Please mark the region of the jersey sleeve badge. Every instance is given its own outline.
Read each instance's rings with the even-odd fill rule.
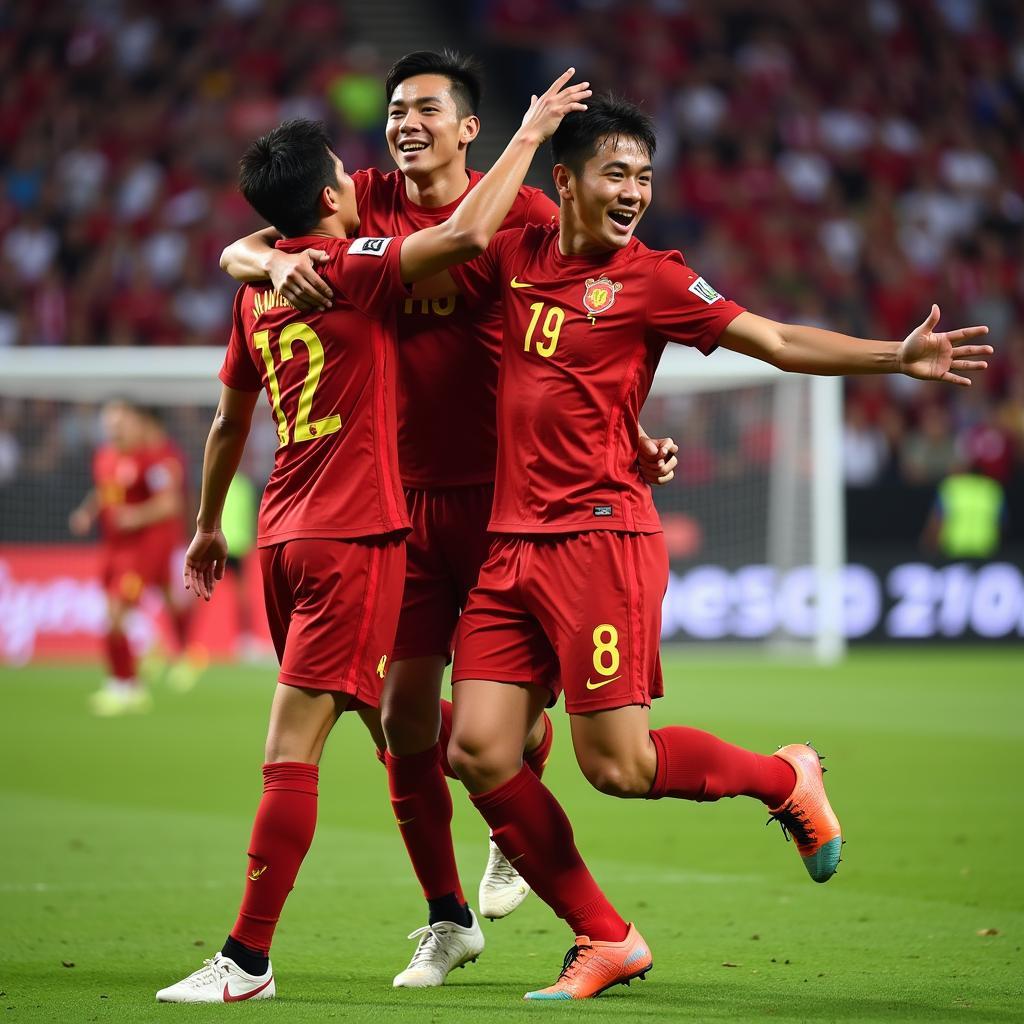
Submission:
[[[583,300],[584,308],[591,317],[608,310],[614,303],[616,294],[623,288],[621,282],[614,282],[605,275],[596,279],[592,278],[586,279]]]
[[[706,303],[710,305],[723,298],[703,277],[697,277],[690,286],[688,290]]]
[[[361,255],[381,257],[385,254],[393,238],[389,237],[383,238],[376,238],[362,237],[354,240],[348,248],[348,255]]]

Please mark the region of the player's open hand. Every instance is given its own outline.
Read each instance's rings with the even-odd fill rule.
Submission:
[[[569,68],[551,84],[548,90],[539,96],[532,96],[530,107],[524,117],[521,130],[538,145],[553,135],[565,115],[573,111],[583,111],[588,109],[583,101],[592,94],[588,81],[572,85],[567,84],[575,73],[575,68]]]
[[[222,579],[224,575],[227,553],[227,543],[223,532],[219,529],[211,532],[197,531],[185,554],[183,573],[184,589],[192,591],[194,595],[207,601],[211,599],[216,582]]]
[[[987,361],[973,357],[992,355],[993,349],[990,345],[964,345],[959,342],[984,336],[989,332],[987,326],[977,326],[946,332],[934,332],[940,317],[939,306],[933,304],[927,319],[904,340],[899,349],[899,371],[917,379],[940,381],[970,387],[972,380],[951,371],[987,370]]]
[[[295,254],[276,251],[268,258],[267,270],[274,289],[293,306],[300,311],[324,311],[332,305],[333,291],[316,270],[316,264],[330,259],[328,253],[319,249],[307,249]]]
[[[654,438],[641,436],[638,445],[638,463],[642,476],[649,485],[665,485],[673,479],[678,460],[677,458],[678,446],[671,438]]]

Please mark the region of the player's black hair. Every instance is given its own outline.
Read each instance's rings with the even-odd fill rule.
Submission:
[[[397,86],[408,78],[425,74],[433,74],[445,77],[450,81],[450,91],[460,118],[464,118],[478,113],[482,92],[482,67],[476,59],[447,48],[439,52],[423,50],[410,53],[401,58],[390,68],[385,81],[385,99],[389,105]]]
[[[286,237],[301,236],[311,231],[321,219],[320,196],[325,187],[340,187],[332,158],[330,142],[323,122],[300,118],[286,121],[250,144],[240,162],[239,185],[246,199],[256,211]]]
[[[656,150],[656,135],[653,120],[635,104],[610,94],[587,99],[588,110],[569,112],[551,138],[551,149],[554,163],[567,165],[574,173],[581,173],[584,165],[596,152],[601,139],[633,138],[652,160]]]
[[[156,406],[147,404],[140,404],[135,407],[139,414],[152,424],[166,431],[166,424],[163,410]]]

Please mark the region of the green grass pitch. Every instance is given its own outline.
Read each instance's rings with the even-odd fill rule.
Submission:
[[[564,714],[556,710],[556,747],[546,778],[574,821],[580,848],[622,913],[636,919],[655,952],[650,978],[584,1004],[523,1004],[522,992],[552,982],[572,937],[535,897],[506,921],[484,924],[487,952],[440,990],[396,991],[389,984],[413,951],[404,935],[422,923],[422,904],[391,816],[384,775],[356,718],[340,723],[322,764],[319,832],[284,914],[274,951],[279,1000],[226,1007],[157,1006],[153,991],[191,971],[219,947],[238,905],[250,819],[258,799],[263,735],[274,673],[268,668],[218,667],[187,697],[160,690],[149,716],[96,721],[84,701],[101,676],[96,667],[37,667],[0,672],[0,1021],[151,1021],[233,1019],[285,1021],[501,1021],[565,1015],[605,1021],[1021,1021],[1024,995],[1024,657],[1019,649],[860,651],[832,671],[778,664],[698,661],[676,653],[665,655],[669,696],[655,707],[655,723],[686,722],[761,750],[811,737],[828,756],[830,791],[848,839],[838,877],[816,886],[758,805],[743,799],[705,805],[613,801],[589,789],[574,766]],[[467,894],[474,892],[486,857],[486,829],[458,791],[454,831]]]

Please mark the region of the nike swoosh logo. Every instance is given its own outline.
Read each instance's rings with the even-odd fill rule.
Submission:
[[[525,855],[525,853],[517,856],[509,860],[509,865],[516,863],[520,859],[522,859]]]
[[[249,879],[255,881],[259,879],[262,875],[269,868],[265,865],[257,870],[253,870],[249,872]]]
[[[254,997],[267,988],[272,983],[273,979],[272,977],[263,984],[257,988],[245,993],[238,995],[231,995],[228,984],[226,981],[222,995],[225,1003],[247,1000]]]
[[[595,683],[588,679],[586,684],[587,690],[595,690],[607,685],[610,683],[615,681],[621,677],[621,675]]]
[[[405,819],[397,819],[397,824],[400,826],[406,824],[415,820],[415,816]]]
[[[530,283],[522,282],[518,281],[516,277],[514,276],[509,285],[514,289],[525,288],[529,288],[536,287]]]

